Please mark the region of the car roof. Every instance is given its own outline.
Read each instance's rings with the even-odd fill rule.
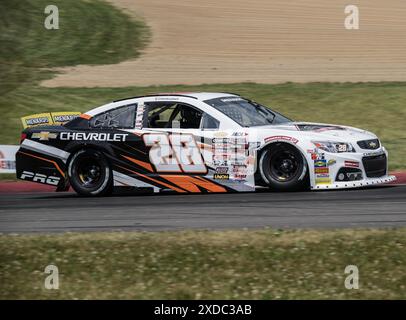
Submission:
[[[147,97],[182,97],[196,99],[202,101],[223,97],[238,96],[237,94],[221,92],[175,92],[171,93],[160,93],[140,96],[130,97],[114,101],[110,103],[94,108],[84,113],[90,116],[94,116],[100,113],[105,112],[113,108],[117,107],[119,102],[124,102],[128,100],[134,100]],[[129,101],[130,104],[133,101]]]
[[[140,96],[131,97],[117,100],[113,101],[116,102],[123,101],[125,100],[141,98],[146,97],[158,97],[163,96],[161,97],[170,96],[179,96],[193,98],[202,101],[229,96],[237,96],[239,95],[233,93],[219,92],[169,92],[165,93],[161,93],[151,94]]]

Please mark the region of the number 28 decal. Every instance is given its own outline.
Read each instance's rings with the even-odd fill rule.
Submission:
[[[155,167],[157,172],[174,172],[197,173],[206,173],[207,169],[205,165],[200,151],[193,136],[189,134],[173,134],[169,135],[160,133],[155,134],[144,134],[143,137],[145,145],[150,146],[149,157],[150,161]]]

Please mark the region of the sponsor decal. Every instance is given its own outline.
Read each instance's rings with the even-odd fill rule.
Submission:
[[[247,169],[247,166],[245,165],[233,165],[233,172],[239,172]]]
[[[138,106],[137,108],[136,119],[136,123],[135,128],[138,129],[142,129],[143,125],[143,117],[145,109],[145,105],[142,101]]]
[[[53,122],[56,125],[60,125],[68,122],[80,116],[82,114],[79,112],[52,112],[51,114]]]
[[[220,138],[223,137],[227,137],[228,135],[228,133],[226,132],[215,132],[214,135],[214,137]]]
[[[213,146],[213,152],[216,151],[215,154],[218,155],[230,155],[230,157],[232,153],[232,149],[226,146],[222,145],[214,148]]]
[[[221,180],[229,180],[229,174],[221,174],[215,173],[213,176],[214,179]]]
[[[325,153],[321,151],[323,150],[317,148],[317,149],[314,150],[310,149],[307,150],[307,153],[311,154],[312,161],[313,160],[324,160],[325,158]],[[337,162],[336,161],[335,159],[331,159],[328,161],[329,165],[333,165]]]
[[[355,168],[359,168],[359,162],[355,161],[345,161],[345,164],[344,162],[345,167]]]
[[[232,138],[223,137],[219,138],[213,138],[211,143],[217,146],[224,146],[241,145],[245,145],[247,142],[245,138],[238,137]]]
[[[54,112],[52,113],[42,113],[26,116],[21,118],[22,123],[24,128],[33,127],[43,125],[61,125],[76,118],[82,114],[79,112]]]
[[[241,101],[245,101],[245,100],[239,97],[234,97],[230,98],[226,98],[220,99],[220,101],[225,102],[234,102]]]
[[[322,159],[318,160],[320,159],[314,161],[314,166],[317,167],[327,167],[327,161],[324,159],[320,160]]]
[[[239,161],[235,159],[232,161],[233,166],[234,165],[241,166],[245,166],[246,164],[246,159],[243,159]]]
[[[246,173],[247,171],[247,166],[243,164],[239,164],[241,165],[233,165],[233,173]]]
[[[213,155],[213,165],[216,166],[228,166],[229,164],[229,160],[227,159],[223,160],[215,159]]]
[[[334,159],[330,159],[329,161],[328,159],[327,166],[331,166],[335,164],[336,164],[336,160]]]
[[[265,143],[267,143],[273,141],[287,141],[292,143],[295,144],[299,141],[295,138],[287,136],[272,136],[270,137],[265,138]]]
[[[239,173],[238,174],[234,174],[234,179],[237,180],[246,180],[247,176],[247,174]]]
[[[71,141],[91,141],[114,142],[124,142],[129,134],[115,133],[97,133],[93,132],[89,133],[81,132],[61,132],[60,135],[60,140]]]
[[[247,174],[248,170],[247,165],[242,164],[240,165],[233,165],[233,166],[232,170],[233,174],[235,180],[246,180],[247,176]]]
[[[315,173],[318,174],[328,174],[329,172],[329,168],[327,167],[316,167],[315,169]]]
[[[155,100],[158,101],[176,101],[180,99],[177,97],[163,97],[159,96],[161,97],[156,97]]]
[[[227,174],[229,169],[228,167],[217,167],[216,170],[216,174]]]
[[[24,128],[36,126],[41,125],[49,125],[53,124],[53,121],[50,113],[43,113],[39,114],[36,114],[24,117],[21,118],[23,125]]]
[[[231,134],[233,135],[231,136],[239,137],[246,136],[249,134],[245,132],[235,132]]]
[[[231,158],[231,154],[214,154],[212,157],[213,161],[215,161],[230,160]]]
[[[311,156],[312,160],[324,160],[325,158],[325,157],[324,153],[320,153],[314,152],[316,153],[312,153]]]
[[[317,178],[315,179],[316,185],[331,184],[331,179],[326,177],[321,177],[323,178]]]
[[[20,177],[20,178],[24,180],[28,180],[33,182],[37,182],[45,184],[54,185],[54,186],[58,185],[60,179],[61,178],[52,176],[47,176],[43,174],[35,173],[27,171],[23,171],[23,172]]]
[[[224,164],[224,161],[229,161],[230,164],[245,164],[248,158],[249,152],[249,145],[246,140],[245,133],[238,132],[234,132],[232,137],[227,137],[221,136],[212,138],[212,150],[213,154],[212,159],[214,165]]]
[[[32,134],[31,138],[34,139],[39,139],[41,141],[47,141],[51,139],[55,139],[57,138],[57,134],[56,133],[52,133],[44,131],[40,132],[37,132]]]
[[[329,170],[327,162],[327,160],[323,159],[317,159],[319,160],[314,160],[314,171],[316,179],[316,185],[318,180],[320,184],[321,183],[324,183],[319,181],[327,181],[329,182],[324,182],[329,184],[330,182]]]
[[[213,138],[212,141],[213,147],[216,146],[214,147],[228,146],[228,142],[229,144],[228,138]]]
[[[247,142],[246,138],[235,138],[231,140],[231,142],[237,145],[244,145],[244,147],[247,143]]]
[[[338,143],[340,144],[335,144],[335,146],[337,150],[337,152],[341,153],[343,152],[347,152],[349,147],[348,146],[346,143]]]

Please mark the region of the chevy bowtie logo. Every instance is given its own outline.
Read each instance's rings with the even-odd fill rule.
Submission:
[[[33,133],[32,136],[33,139],[39,139],[41,141],[48,141],[49,139],[53,139],[57,138],[57,134],[56,133],[44,132],[40,132],[38,133]]]
[[[369,142],[369,147],[372,148],[376,148],[377,144],[376,142],[372,141]]]

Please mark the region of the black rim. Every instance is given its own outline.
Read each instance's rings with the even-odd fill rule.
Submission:
[[[103,167],[99,160],[93,157],[83,157],[78,160],[76,168],[76,176],[77,180],[83,187],[88,188],[94,188],[100,185],[104,178]]]
[[[301,162],[301,157],[295,152],[291,150],[287,149],[281,149],[276,151],[271,155],[270,160],[270,173],[272,178],[280,182],[286,182],[294,179],[297,175],[300,168]]]

